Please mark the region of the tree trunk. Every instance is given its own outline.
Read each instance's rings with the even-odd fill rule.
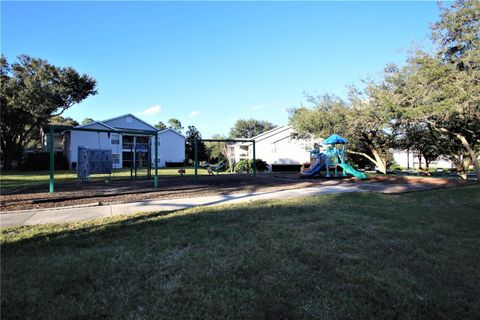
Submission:
[[[2,150],[2,155],[3,165],[4,169],[12,169],[13,167],[13,162],[17,160],[17,165],[20,163],[22,155],[22,149],[17,146],[14,145],[6,142],[4,150]]]
[[[453,162],[455,167],[457,171],[457,175],[461,178],[465,180],[467,179],[467,170],[470,164],[471,164],[470,159],[469,157],[465,157],[461,155],[457,157],[452,155],[452,156],[448,158]]]
[[[465,148],[474,166],[476,174],[477,179],[477,183],[480,183],[480,165],[474,150],[472,148],[466,138],[462,135],[458,133],[452,132],[444,128],[440,128],[439,127],[440,131],[451,133],[458,139],[460,140],[462,144]],[[467,177],[465,173],[465,175],[465,180]],[[468,166],[466,169],[467,169],[468,172]]]
[[[386,159],[383,159],[377,150],[373,149],[372,152],[375,158],[377,166],[378,166],[380,172],[381,172],[384,174],[388,173],[387,172],[387,170]]]
[[[372,150],[372,152],[374,156],[374,158],[365,153],[348,150],[346,151],[349,153],[356,154],[364,156],[366,158],[376,165],[381,173],[386,174],[386,160],[381,157],[379,153],[375,150]]]
[[[473,163],[475,169],[477,181],[477,183],[480,183],[480,167],[479,162],[475,153],[468,142],[465,137],[458,135],[460,140],[462,141],[462,143],[467,150],[470,160],[471,163]],[[468,170],[469,164],[466,168],[467,172]],[[467,178],[465,175],[465,179]]]

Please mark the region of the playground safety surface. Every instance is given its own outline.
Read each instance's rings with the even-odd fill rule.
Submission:
[[[259,174],[255,180],[250,175],[235,175],[199,176],[198,183],[194,183],[194,178],[190,176],[160,178],[158,190],[153,189],[153,181],[145,179],[131,180],[117,180],[108,185],[103,182],[90,182],[86,183],[68,182],[56,184],[56,193],[48,193],[48,185],[40,185],[0,195],[1,213],[10,211],[85,205],[124,203],[143,200],[183,198],[244,192],[261,192],[287,190],[315,186],[354,186],[365,190],[390,194],[440,188],[467,184],[468,182],[458,180],[439,178],[383,176],[377,175],[371,176],[365,181],[359,181],[354,178],[318,179],[299,179],[299,173],[272,173],[270,174]]]

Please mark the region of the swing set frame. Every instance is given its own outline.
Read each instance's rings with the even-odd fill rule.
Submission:
[[[54,166],[55,165],[54,158],[54,137],[55,133],[70,131],[97,132],[95,133],[108,133],[125,134],[136,135],[141,134],[149,136],[154,136],[154,145],[155,143],[154,152],[155,156],[154,165],[154,188],[158,190],[158,131],[148,130],[131,130],[125,129],[121,130],[103,129],[80,128],[68,126],[58,125],[51,125],[47,126],[43,126],[43,130],[45,133],[49,132],[49,157],[50,163],[49,167],[50,171],[49,180],[49,192],[54,194],[55,190],[55,184],[54,177],[55,173]]]
[[[256,178],[256,172],[257,174],[256,165],[256,149],[255,140],[249,139],[195,139],[194,144],[194,180],[196,184],[198,181],[198,168],[199,164],[198,157],[198,146],[200,142],[214,142],[235,143],[252,143],[253,149],[253,177]]]

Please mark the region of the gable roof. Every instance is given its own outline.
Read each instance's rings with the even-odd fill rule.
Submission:
[[[280,126],[271,130],[268,131],[253,138],[251,139],[253,139],[257,142],[264,140],[276,135],[280,134],[284,132],[292,129],[292,127],[291,126],[283,125],[285,126]]]
[[[83,125],[75,126],[75,128],[87,128],[96,124],[98,124],[112,130],[116,130],[116,129],[100,121],[96,121]]]
[[[126,114],[112,118],[104,120],[101,122],[106,122],[116,120],[122,118],[128,117],[129,116],[146,125],[156,131],[158,131],[158,129],[153,126],[145,121],[130,113],[129,113],[127,114]]]
[[[264,140],[273,136],[284,132],[288,130],[292,129],[292,127],[287,125],[282,125],[274,128],[251,138],[248,140],[255,140],[256,143],[260,141]],[[240,144],[241,145],[248,146],[252,144],[251,142],[245,142]]]
[[[164,129],[160,131],[158,131],[158,134],[161,134],[168,131],[171,131],[179,135],[184,138],[186,137],[182,134],[170,128],[165,128],[167,129]]]
[[[251,138],[253,140],[257,140],[257,139],[261,140],[264,136],[269,136],[278,133],[275,131],[283,131],[284,129],[288,129],[291,127],[286,125],[281,125],[260,134]]]

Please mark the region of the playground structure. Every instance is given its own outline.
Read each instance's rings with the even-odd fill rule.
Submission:
[[[352,166],[345,162],[345,145],[349,142],[342,137],[336,134],[333,134],[323,141],[326,148],[325,152],[321,152],[318,148],[310,151],[311,158],[315,158],[316,162],[312,164],[308,171],[303,172],[303,175],[309,177],[321,175],[321,170],[325,169],[326,172],[325,177],[330,178],[330,169],[334,169],[334,177],[338,177],[338,167],[342,168],[342,176],[345,177],[348,173],[360,179],[366,179],[367,177],[365,173],[355,170]]]

